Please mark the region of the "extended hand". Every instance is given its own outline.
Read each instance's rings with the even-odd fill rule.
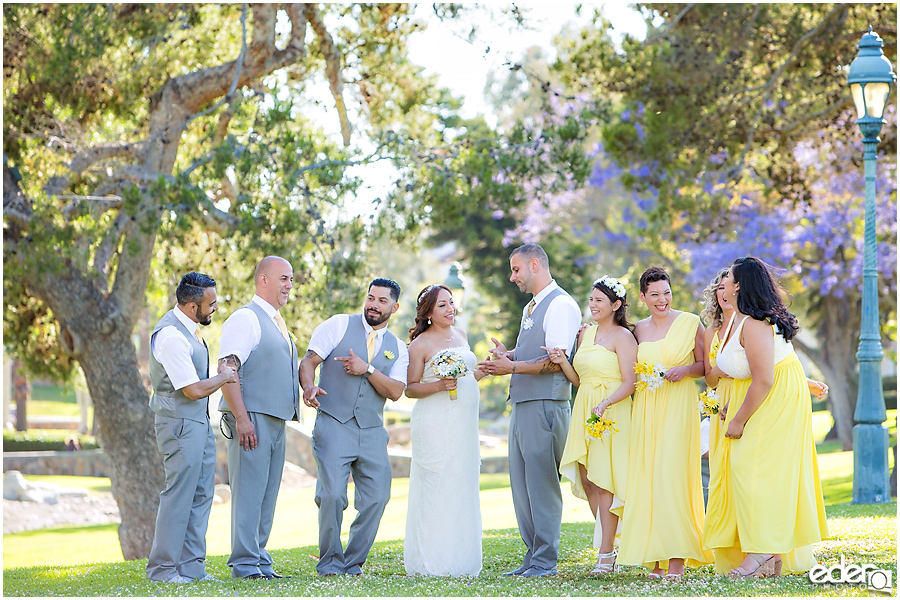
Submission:
[[[609,404],[605,401],[604,401],[599,404],[593,408],[591,412],[599,417],[603,417],[603,415],[608,408],[609,408]]]
[[[368,363],[355,354],[351,348],[350,351],[350,356],[338,357],[333,358],[336,361],[342,361],[344,364],[343,368],[347,374],[357,376],[366,373],[368,368]]]
[[[557,348],[550,348],[542,346],[541,345],[541,349],[547,351],[551,362],[558,364],[562,364],[564,362],[568,362],[565,349]]]
[[[478,363],[478,367],[480,368],[490,375],[504,375],[512,373],[513,363],[508,357],[504,356],[491,360],[485,361]]]
[[[241,448],[245,450],[252,450],[257,447],[258,441],[253,423],[250,421],[249,417],[246,416],[241,419],[236,420],[236,425],[238,436],[238,442]]]
[[[828,386],[822,382],[814,380],[808,379],[808,386],[810,393],[816,396],[817,399],[821,400],[825,398],[828,394]]]
[[[327,392],[323,389],[315,385],[303,390],[304,398],[304,405],[314,408],[318,408],[320,404],[317,399],[317,396],[322,395],[327,395]]]
[[[503,344],[499,342],[496,338],[492,337],[491,340],[495,345],[495,348],[491,349],[489,352],[496,358],[508,357],[509,352]]]

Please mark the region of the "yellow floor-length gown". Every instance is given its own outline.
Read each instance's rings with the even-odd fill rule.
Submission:
[[[587,432],[584,425],[593,408],[611,395],[623,383],[617,354],[600,345],[595,344],[597,325],[593,324],[583,333],[583,340],[573,359],[573,366],[579,376],[580,383],[573,407],[569,430],[559,469],[560,473],[571,481],[572,494],[586,500],[579,472],[579,464],[586,467],[588,480],[615,495],[609,511],[621,518],[617,530],[621,532],[621,520],[627,490],[629,439],[631,424],[632,398],[628,397],[612,405],[605,411],[604,416],[616,422],[619,432],[600,438],[592,438]],[[598,547],[602,532],[599,519],[597,519],[594,545]],[[618,535],[614,544],[618,545],[620,539]]]
[[[773,328],[775,347],[774,383],[766,398],[746,424],[741,439],[725,439],[720,445],[728,456],[726,498],[718,502],[733,506],[733,512],[706,537],[706,544],[713,548],[740,548],[742,553],[780,554],[783,562],[782,573],[804,573],[816,564],[811,545],[828,537],[827,524],[812,429],[811,407],[806,376],[792,346]],[[718,367],[735,378],[725,428],[737,412],[745,398],[751,382],[749,366],[744,348],[740,346],[740,332],[746,320],[742,320],[725,346],[718,353]],[[736,568],[741,563],[732,561],[731,568]]]
[[[689,567],[713,562],[713,554],[701,547],[704,516],[700,462],[700,424],[697,387],[694,378],[684,378],[678,382],[664,382],[657,390],[636,392],[634,397],[629,464],[628,497],[625,507],[618,560],[619,564],[642,565],[652,568],[657,560],[665,570],[670,558],[684,558]],[[693,352],[699,317],[690,313],[680,313],[662,340],[640,343],[638,347],[638,361],[662,365],[666,369],[694,364],[695,360]]]
[[[730,446],[724,437],[725,429],[722,419],[717,415],[712,415],[710,419],[709,438],[709,470],[710,474],[703,540],[704,548],[712,549],[715,557],[715,573],[723,574],[740,565],[744,557],[737,539],[733,504],[726,490],[730,484],[729,474]],[[715,388],[719,396],[720,412],[727,404],[732,411],[734,394],[745,395],[750,380],[736,380],[722,376]],[[712,347],[709,353],[710,365],[715,368],[721,343],[717,332],[713,335]],[[734,316],[725,331],[725,336],[734,320]]]

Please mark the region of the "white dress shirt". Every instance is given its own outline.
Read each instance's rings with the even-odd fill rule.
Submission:
[[[219,360],[233,354],[244,364],[252,352],[258,347],[261,337],[261,329],[259,320],[255,312],[246,307],[242,307],[233,312],[223,324],[219,352]],[[268,302],[255,294],[251,301],[260,306],[280,330],[275,316],[278,311]]]
[[[561,348],[566,350],[571,358],[577,333],[581,324],[582,316],[581,309],[572,297],[559,287],[553,279],[550,284],[533,297],[535,304],[535,309],[553,290],[560,289],[563,293],[550,301],[542,324],[545,335],[545,346],[549,348]],[[523,321],[529,311],[527,303],[523,311]]]
[[[348,327],[350,315],[340,314],[331,317],[317,327],[312,334],[307,351],[312,351],[322,358],[327,359],[343,338]],[[398,356],[389,373],[389,377],[406,385],[407,381],[407,371],[409,363],[408,349],[405,343],[398,339]],[[383,342],[383,338],[388,329],[386,326],[377,330],[374,345],[374,350],[376,354],[380,351]],[[373,329],[363,317],[363,324],[366,334],[366,340]],[[367,359],[366,355],[362,357],[363,361]]]
[[[193,347],[178,328],[170,325],[162,328],[151,338],[151,351],[155,359],[161,363],[173,385],[174,389],[179,390],[200,380],[192,361]],[[174,314],[187,330],[193,333],[199,325],[184,313],[177,304],[174,310]]]

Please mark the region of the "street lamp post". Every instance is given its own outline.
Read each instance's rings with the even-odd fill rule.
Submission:
[[[450,267],[448,276],[445,280],[444,283],[451,291],[457,311],[462,311],[465,288],[465,284],[460,275],[461,265],[457,262],[453,262]]]
[[[875,189],[878,136],[884,123],[883,114],[892,85],[896,79],[890,61],[883,55],[881,38],[870,29],[859,42],[859,54],[850,66],[848,79],[858,118],[857,123],[863,135],[865,179],[865,220],[863,288],[861,334],[857,355],[859,370],[859,386],[853,433],[854,468],[853,483],[853,504],[885,503],[890,501],[890,492],[888,466],[889,431],[883,424],[886,419],[881,373],[881,363],[884,357],[879,328],[878,278],[876,256],[876,240]]]

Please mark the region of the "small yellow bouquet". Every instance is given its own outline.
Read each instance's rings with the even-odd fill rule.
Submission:
[[[665,372],[663,365],[659,364],[652,364],[645,362],[639,362],[635,364],[634,369],[638,377],[635,387],[636,392],[646,391],[653,391],[661,386],[664,380]]]
[[[701,417],[709,416],[718,414],[719,410],[719,396],[715,389],[710,389],[700,392],[698,406],[701,412]]]
[[[461,354],[453,349],[445,349],[436,354],[432,360],[433,368],[436,375],[443,379],[457,379],[464,376],[468,373],[468,368]],[[449,391],[449,395],[451,400],[457,399],[457,391],[454,389]]]
[[[720,348],[720,341],[717,337],[713,343],[711,348],[708,354],[710,361],[717,359],[718,352]]]
[[[617,423],[611,419],[597,416],[598,415],[592,413],[587,419],[585,423],[585,428],[590,436],[594,438],[599,438],[611,435],[620,430],[616,427]]]

